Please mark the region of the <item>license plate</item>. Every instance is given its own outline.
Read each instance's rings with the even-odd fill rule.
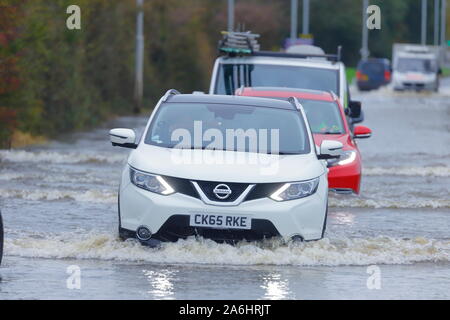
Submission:
[[[251,217],[243,215],[232,215],[214,214],[194,213],[190,215],[190,226],[197,227],[207,227],[223,229],[244,229],[248,230],[251,229]]]
[[[419,75],[411,74],[413,75],[407,75],[407,80],[412,80],[419,81],[424,79],[423,76]]]

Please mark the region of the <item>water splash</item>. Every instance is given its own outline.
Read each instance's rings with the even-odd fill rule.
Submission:
[[[399,209],[412,209],[429,208],[433,209],[446,208],[450,208],[450,199],[422,199],[414,198],[406,199],[406,201],[398,199],[375,199],[358,197],[354,197],[350,196],[345,198],[337,198],[330,196],[329,201],[329,206],[336,208],[373,208],[378,209],[382,208]]]
[[[29,237],[14,239],[7,239],[5,244],[6,254],[15,256],[60,259],[89,259],[155,263],[234,265],[279,265],[312,266],[364,265],[377,264],[407,264],[430,261],[450,261],[450,241],[442,241],[418,237],[413,239],[398,239],[390,237],[379,237],[363,239],[346,237],[331,239],[326,238],[320,241],[289,245],[282,244],[278,241],[268,241],[264,243],[243,243],[233,246],[226,244],[219,244],[209,240],[191,238],[187,240],[181,240],[176,243],[164,243],[161,249],[152,249],[144,247],[135,241],[130,240],[122,242],[112,233],[91,232],[83,235],[77,233],[54,235],[48,234],[44,237]]]
[[[363,175],[374,176],[419,176],[423,177],[427,176],[440,177],[450,177],[450,167],[442,166],[436,166],[432,167],[393,167],[387,168],[379,167],[363,168]]]
[[[20,190],[0,189],[0,198],[16,198],[34,201],[45,201],[68,200],[73,200],[82,202],[105,203],[115,203],[117,200],[117,193],[107,190],[96,190],[98,189],[84,191],[62,190],[26,190],[22,189]]]
[[[121,163],[126,160],[126,155],[121,154],[95,153],[58,152],[50,151],[40,151],[34,152],[22,150],[0,150],[0,161],[20,163],[47,163],[66,164],[89,163],[108,163],[112,164]]]

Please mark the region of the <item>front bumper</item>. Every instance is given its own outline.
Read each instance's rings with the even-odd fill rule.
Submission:
[[[353,163],[346,165],[337,165],[329,168],[328,178],[329,188],[339,193],[348,193],[352,192],[356,194],[360,194],[361,172],[361,166],[358,157]]]
[[[438,89],[438,83],[434,81],[432,82],[424,82],[404,81],[399,81],[394,84],[394,89],[397,90],[412,90],[419,91],[423,90],[432,91]]]
[[[321,176],[317,191],[312,195],[302,199],[280,202],[267,198],[245,201],[237,206],[221,206],[205,204],[202,200],[183,194],[177,193],[167,196],[152,193],[136,187],[130,183],[128,175],[124,174],[120,191],[120,227],[123,233],[127,233],[132,236],[139,226],[145,226],[149,228],[155,238],[164,241],[175,241],[179,238],[185,238],[193,235],[197,235],[219,241],[235,240],[247,240],[251,241],[274,237],[280,237],[287,241],[297,235],[306,241],[322,239],[324,233],[326,217],[328,185],[326,175]],[[201,228],[189,226],[189,216],[194,213],[237,215],[247,215],[252,217],[252,230]]]

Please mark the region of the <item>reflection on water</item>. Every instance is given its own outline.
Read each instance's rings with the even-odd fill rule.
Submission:
[[[173,270],[163,270],[158,272],[149,270],[143,270],[144,275],[146,276],[149,283],[152,289],[147,292],[152,296],[157,299],[174,299],[174,288],[173,281],[177,271]]]
[[[332,216],[334,218],[335,222],[335,224],[344,225],[350,225],[354,224],[354,221],[355,215],[349,212],[335,212],[337,213],[333,213]]]
[[[265,290],[264,299],[279,300],[288,298],[290,290],[289,289],[289,283],[287,279],[283,279],[279,273],[272,273],[263,277],[263,283],[260,287]]]

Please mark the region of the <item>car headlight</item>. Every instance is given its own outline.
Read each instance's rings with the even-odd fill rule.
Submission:
[[[306,197],[311,195],[315,193],[317,189],[319,182],[319,178],[301,182],[289,183],[285,184],[270,196],[270,198],[276,201],[285,201],[298,199]]]
[[[351,163],[355,161],[356,157],[356,152],[354,151],[344,151],[342,155],[338,158],[340,159],[332,159],[328,160],[328,167],[338,166],[339,165],[346,165]]]
[[[155,175],[138,171],[130,167],[130,179],[133,184],[138,187],[158,194],[164,195],[168,195],[174,193],[175,191],[164,179],[164,178],[158,175]]]

